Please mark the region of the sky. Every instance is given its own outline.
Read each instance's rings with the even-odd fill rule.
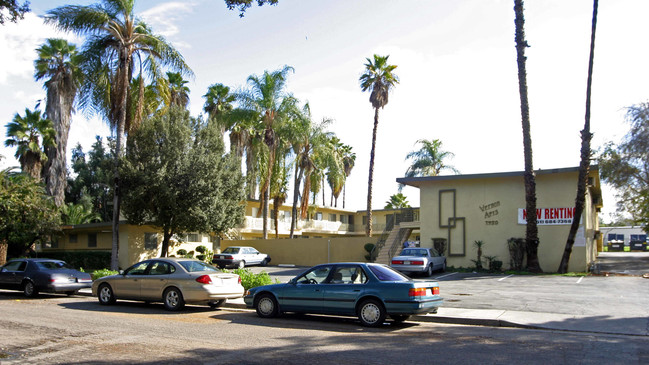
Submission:
[[[444,149],[455,154],[448,163],[464,174],[517,171],[524,170],[520,105],[514,36],[513,0],[418,0],[400,1],[378,0],[280,0],[277,6],[251,7],[241,19],[237,11],[228,11],[223,0],[154,1],[138,0],[135,13],[181,52],[194,74],[190,81],[190,112],[196,116],[201,114],[208,85],[222,83],[236,90],[246,86],[246,78],[289,65],[296,70],[288,79],[287,90],[303,102],[309,102],[314,120],[333,119],[330,129],[357,154],[356,164],[346,184],[346,209],[365,210],[374,111],[358,80],[368,57],[387,54],[401,82],[390,93],[388,104],[380,110],[374,176],[373,209],[381,209],[392,194],[398,193],[396,179],[404,176],[409,164],[404,157],[416,148],[417,139],[440,139]],[[593,0],[526,0],[525,5],[525,33],[530,47],[526,51],[534,169],[548,169],[579,166],[580,131],[584,123],[587,73]],[[591,117],[594,150],[609,141],[619,142],[629,129],[624,119],[626,107],[647,101],[649,48],[644,46],[649,36],[649,26],[645,18],[649,11],[649,1],[641,0],[600,1],[597,27]],[[7,135],[4,125],[46,96],[42,83],[33,80],[35,51],[48,37],[63,37],[80,46],[84,40],[44,25],[40,16],[54,7],[69,4],[90,5],[97,1],[33,1],[25,20],[0,26],[0,118],[3,142]],[[87,152],[97,135],[105,137],[112,133],[104,122],[79,111],[74,115],[68,143],[68,153],[79,142]],[[0,145],[0,168],[18,165],[13,150],[5,147]],[[615,210],[614,191],[605,186],[603,219]],[[419,190],[408,186],[403,191],[411,205],[419,206]]]

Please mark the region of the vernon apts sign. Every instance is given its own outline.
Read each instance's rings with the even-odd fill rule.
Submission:
[[[572,224],[575,210],[574,206],[569,208],[537,208],[537,225],[568,225]],[[523,208],[518,208],[518,224],[527,224],[527,211]]]

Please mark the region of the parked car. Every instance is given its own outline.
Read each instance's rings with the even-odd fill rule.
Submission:
[[[210,265],[194,259],[178,258],[158,258],[138,262],[119,274],[101,278],[94,281],[92,287],[92,294],[97,296],[100,304],[105,305],[114,304],[117,299],[135,300],[150,302],[162,302],[167,310],[175,311],[183,308],[186,303],[197,304],[206,304],[213,308],[221,307],[229,299],[239,298],[243,296],[244,290],[239,276],[235,274],[225,273]]]
[[[392,258],[390,264],[391,267],[403,273],[424,273],[428,276],[431,276],[433,272],[438,270],[442,271],[446,271],[446,257],[441,255],[433,248],[404,248],[399,255]]]
[[[212,263],[217,265],[220,268],[230,267],[243,268],[248,265],[257,265],[266,266],[271,260],[269,255],[261,253],[253,247],[241,246],[232,246],[226,248],[222,253],[213,255]]]
[[[257,314],[262,318],[274,317],[284,312],[312,313],[357,316],[363,326],[380,326],[389,315],[395,323],[404,321],[414,314],[436,313],[443,300],[439,293],[439,287],[436,281],[413,280],[385,265],[370,263],[329,263],[310,268],[287,283],[262,286],[249,289],[244,297],[244,301],[247,307],[256,309]]]
[[[71,295],[75,294],[79,289],[91,287],[92,279],[90,274],[76,270],[63,261],[50,259],[41,258],[35,259],[26,258],[11,260],[0,268],[0,288],[16,290],[22,290],[27,297],[32,297],[37,296],[39,292],[64,293]]]

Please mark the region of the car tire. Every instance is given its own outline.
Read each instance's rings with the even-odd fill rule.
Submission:
[[[269,294],[262,294],[256,302],[255,307],[257,313],[259,317],[266,318],[270,318],[278,316],[279,310],[278,304],[273,295]]]
[[[215,301],[213,302],[209,302],[208,304],[212,309],[216,309],[223,306],[226,302],[227,301],[226,299],[222,299],[222,300]]]
[[[23,284],[23,291],[25,296],[29,298],[32,298],[37,296],[38,295],[38,291],[34,283],[30,280],[26,280]]]
[[[99,286],[97,294],[98,296],[99,303],[102,305],[110,305],[115,303],[116,301],[112,288],[109,284],[104,283]]]
[[[264,258],[261,263],[261,266],[267,266],[268,262],[268,259],[266,258]]]
[[[362,302],[358,308],[358,317],[362,325],[369,327],[374,327],[382,325],[385,320],[386,316],[386,311],[382,304],[378,301],[374,299],[369,299]]]
[[[237,268],[242,269],[245,267],[245,260],[244,262],[243,260],[239,262]]]
[[[394,322],[399,323],[403,322],[409,319],[410,317],[410,315],[392,315],[390,316]]]
[[[446,259],[443,263],[441,270],[441,272],[446,272],[446,268],[447,266]]]
[[[428,266],[425,273],[426,276],[429,277],[433,275],[433,268],[432,264]]]
[[[165,290],[163,294],[163,303],[166,310],[173,311],[178,311],[183,308],[185,304],[182,293],[180,290],[174,287],[170,287]]]

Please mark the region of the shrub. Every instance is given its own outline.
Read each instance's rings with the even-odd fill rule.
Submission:
[[[39,256],[46,258],[61,260],[76,268],[84,268],[89,271],[104,268],[110,266],[111,251],[48,251],[39,254]]]
[[[521,271],[523,270],[523,264],[525,256],[526,250],[526,243],[525,239],[521,238],[515,238],[513,237],[507,240],[510,256],[510,270]]]
[[[199,246],[195,248],[196,251],[202,254],[205,254],[208,250],[206,246],[202,245]]]
[[[103,269],[99,270],[96,270],[91,274],[92,278],[92,280],[96,280],[103,277],[107,276],[114,275],[118,274],[118,272],[107,269]]]
[[[375,246],[376,245],[372,243],[368,243],[364,245],[364,248],[368,253],[365,257],[368,262],[374,262],[378,253],[374,251]]]
[[[180,257],[185,257],[183,256],[187,255],[187,251],[184,249],[180,249],[176,251],[177,255],[182,256]]]
[[[241,283],[245,290],[247,290],[254,287],[272,284],[273,283],[268,273],[262,272],[258,274],[254,274],[250,269],[242,268],[244,269],[236,269],[232,271],[226,270],[222,270],[225,272],[232,272],[240,276],[241,280]]]

